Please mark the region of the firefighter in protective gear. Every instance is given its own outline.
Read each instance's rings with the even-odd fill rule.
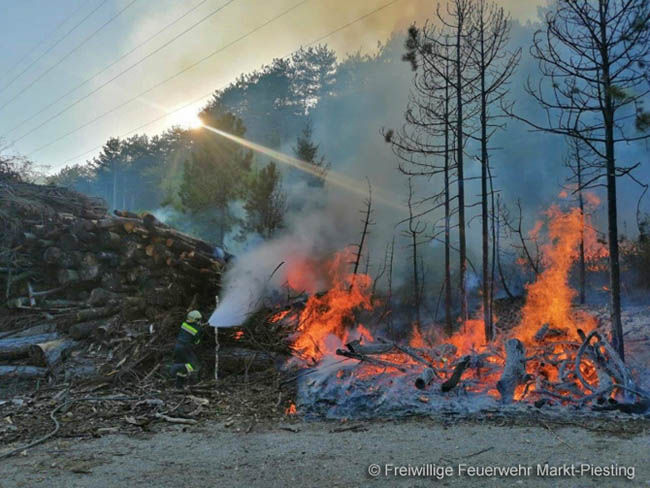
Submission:
[[[186,320],[182,324],[177,339],[174,350],[174,363],[171,368],[170,372],[171,376],[176,378],[176,387],[181,388],[183,387],[187,378],[192,374],[198,372],[198,359],[194,351],[193,346],[200,343],[203,333],[202,316],[199,311],[193,310],[187,314]]]

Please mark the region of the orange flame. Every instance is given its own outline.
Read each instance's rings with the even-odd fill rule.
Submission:
[[[327,272],[331,287],[323,296],[311,295],[300,316],[298,329],[299,335],[292,347],[303,357],[318,361],[326,354],[334,354],[336,348],[347,341],[351,330],[355,329],[368,340],[372,340],[372,336],[361,324],[357,324],[354,312],[359,309],[371,310],[372,306],[370,294],[371,280],[370,276],[359,274],[355,275],[349,274],[346,270],[353,257],[352,251],[348,249],[337,254],[329,264]]]
[[[297,410],[296,405],[292,402],[289,407],[288,406],[285,410],[285,415],[295,415],[297,414]]]
[[[575,316],[572,312],[572,301],[577,293],[568,285],[569,275],[573,264],[577,258],[584,222],[583,216],[579,209],[575,208],[565,213],[556,206],[552,206],[547,212],[550,242],[542,247],[545,270],[540,274],[535,282],[527,285],[527,299],[522,311],[522,320],[513,332],[515,336],[525,342],[530,342],[539,328],[546,324],[556,328],[567,328],[574,332],[579,327],[586,331],[593,329],[596,324],[593,318]]]

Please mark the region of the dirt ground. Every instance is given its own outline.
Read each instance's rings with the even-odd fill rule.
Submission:
[[[55,439],[18,456],[0,461],[0,487],[150,487],[317,487],[423,487],[432,485],[466,487],[520,486],[533,487],[567,486],[571,487],[616,486],[633,487],[650,486],[648,451],[650,444],[650,423],[633,434],[553,425],[541,421],[535,426],[505,426],[465,422],[452,425],[426,419],[413,419],[404,421],[347,423],[287,421],[249,427],[211,421],[192,426],[162,425],[156,431],[135,436],[109,435],[90,440]],[[470,476],[467,472],[480,466],[508,467],[523,465],[517,476]],[[398,466],[420,467],[428,463],[432,465],[424,476],[401,476],[392,474]],[[538,476],[537,465],[575,467],[576,473],[564,472],[558,476]],[[600,467],[618,466],[620,476],[597,475],[590,466],[581,476],[582,464]],[[436,479],[434,466],[453,471],[440,479]],[[367,473],[371,464],[378,464],[381,474],[374,477]]]

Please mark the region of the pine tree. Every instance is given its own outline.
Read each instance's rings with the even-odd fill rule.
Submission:
[[[231,140],[216,135],[208,131],[203,131],[197,137],[190,158],[185,162],[183,176],[180,186],[179,193],[183,208],[199,218],[204,217],[217,228],[215,237],[219,245],[223,246],[227,232],[231,231],[237,221],[231,209],[231,202],[244,196],[246,188],[246,180],[251,167],[252,153]],[[244,136],[246,129],[242,121],[229,112],[213,113],[202,113],[202,120],[208,125],[240,137]]]
[[[323,188],[326,176],[330,166],[330,162],[326,162],[324,155],[318,156],[319,149],[319,145],[314,143],[312,137],[312,126],[309,122],[304,128],[301,134],[297,139],[297,143],[294,149],[294,153],[297,158],[313,166],[318,175],[306,175],[308,186]]]
[[[252,177],[248,187],[247,195],[244,207],[247,216],[244,226],[245,231],[254,232],[265,238],[270,238],[279,230],[284,227],[284,218],[287,207],[286,193],[282,189],[282,176],[274,162],[271,162]]]

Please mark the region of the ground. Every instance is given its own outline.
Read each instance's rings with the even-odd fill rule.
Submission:
[[[108,435],[82,442],[60,438],[34,448],[23,455],[0,461],[0,484],[2,488],[25,487],[177,487],[322,487],[414,487],[435,485],[457,487],[523,486],[534,487],[650,486],[650,467],[648,463],[648,447],[650,443],[650,426],[646,423],[636,425],[634,433],[613,432],[608,428],[589,429],[551,424],[542,421],[525,426],[463,422],[451,424],[429,419],[413,419],[399,421],[342,423],[289,420],[251,426],[211,421],[190,426],[160,424],[159,431],[137,435]],[[634,479],[588,475],[572,477],[539,477],[535,475],[536,464],[556,465],[588,463],[597,466],[616,465],[635,468]],[[372,463],[384,467],[386,463],[417,466],[426,463],[452,467],[454,474],[440,481],[433,478],[370,476],[367,471]],[[519,464],[533,466],[531,477],[470,477],[457,475],[460,463],[470,466],[515,466]]]

